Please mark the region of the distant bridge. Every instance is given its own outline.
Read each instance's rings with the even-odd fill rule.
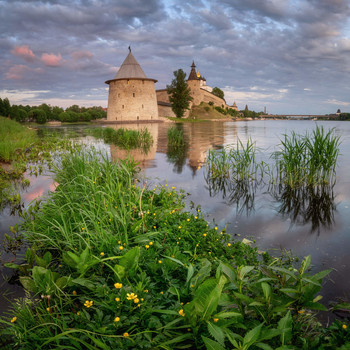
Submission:
[[[312,114],[304,115],[299,114],[295,115],[290,114],[280,115],[274,115],[269,114],[265,115],[260,115],[259,118],[272,119],[296,119],[301,120],[320,119],[331,119],[336,117],[336,115],[316,115]]]

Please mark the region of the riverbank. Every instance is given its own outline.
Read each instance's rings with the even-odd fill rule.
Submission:
[[[137,166],[131,161],[110,162],[104,154],[75,152],[64,157],[54,170],[54,176],[59,186],[41,206],[39,210],[29,209],[24,216],[24,228],[26,239],[31,245],[26,254],[27,264],[20,267],[12,266],[22,271],[20,279],[25,288],[36,296],[17,303],[11,315],[2,319],[1,341],[14,348],[33,349],[67,348],[73,344],[76,348],[101,349],[116,348],[125,349],[172,348],[212,349],[239,348],[239,343],[252,348],[315,348],[333,349],[350,341],[347,325],[338,321],[329,328],[323,327],[317,320],[314,310],[325,309],[319,302],[321,281],[330,271],[321,272],[315,275],[309,274],[310,256],[298,265],[290,256],[275,258],[252,247],[249,241],[234,241],[228,233],[208,224],[198,206],[192,213],[184,210],[184,192],[170,185],[148,187],[146,183],[138,183]]]

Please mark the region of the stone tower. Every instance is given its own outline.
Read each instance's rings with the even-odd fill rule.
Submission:
[[[158,109],[155,88],[155,83],[158,81],[147,77],[141,67],[132,54],[129,47],[129,53],[113,80],[107,80],[105,83],[109,85],[109,93],[108,102],[107,121],[115,121],[119,122],[128,121],[133,121],[158,120]]]
[[[199,105],[202,101],[202,95],[200,90],[201,86],[201,82],[200,77],[197,76],[196,67],[194,60],[191,66],[191,69],[187,82],[188,85],[191,90],[191,95],[193,99],[192,102],[193,105]]]

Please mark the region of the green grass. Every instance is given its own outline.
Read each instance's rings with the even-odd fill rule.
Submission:
[[[193,213],[184,210],[184,195],[174,187],[162,186],[151,188],[137,182],[137,169],[131,161],[110,162],[106,156],[94,152],[84,153],[79,151],[65,156],[55,169],[55,178],[59,186],[42,205],[29,207],[23,217],[25,236],[31,246],[26,253],[27,262],[20,265],[6,264],[19,270],[21,283],[36,298],[25,298],[14,305],[11,315],[1,318],[0,340],[15,349],[200,349],[302,349],[333,349],[340,345],[349,346],[350,333],[339,320],[328,329],[318,323],[313,310],[326,309],[319,301],[322,279],[331,271],[326,271],[313,275],[309,271],[311,260],[307,257],[298,265],[289,257],[272,257],[243,242],[235,241],[225,230],[208,224],[199,208]]]
[[[38,141],[35,130],[31,130],[14,121],[4,117],[0,117],[0,161],[9,162],[15,158],[17,152],[22,151],[29,147],[33,146],[34,143]]]
[[[182,129],[178,129],[177,127],[170,127],[167,134],[168,136],[168,145],[172,147],[183,147],[185,144],[185,139],[184,134]]]
[[[121,128],[116,130],[112,128],[106,127],[108,128],[96,128],[88,129],[88,133],[97,138],[102,138],[106,143],[110,144],[114,144],[124,149],[131,149],[142,148],[146,150],[152,146],[153,142],[153,138],[147,128],[139,130],[140,131]]]
[[[317,126],[317,128],[310,134],[300,135],[293,132],[289,135],[285,134],[280,146],[280,150],[274,153],[273,156],[276,161],[276,167],[277,171],[276,176],[277,181],[292,187],[298,186],[326,184],[332,182],[335,172],[336,164],[339,153],[340,138],[336,136],[333,128],[327,132]]]

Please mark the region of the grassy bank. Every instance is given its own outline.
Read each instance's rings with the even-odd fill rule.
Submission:
[[[15,158],[16,158],[16,152],[21,152],[26,149],[34,145],[38,141],[35,130],[29,129],[14,121],[4,117],[0,117],[0,161],[5,162],[9,162]]]
[[[26,254],[28,264],[14,267],[21,272],[20,280],[26,289],[32,293],[32,297],[18,302],[9,316],[2,319],[1,341],[13,349],[223,349],[333,349],[340,345],[348,346],[350,340],[347,325],[337,321],[329,328],[324,328],[316,319],[314,310],[325,309],[319,302],[322,279],[331,271],[321,272],[315,275],[309,274],[310,256],[297,266],[290,257],[278,258],[259,252],[248,244],[233,240],[226,232],[208,224],[199,208],[193,214],[184,210],[184,195],[175,188],[166,186],[149,188],[145,185],[137,186],[137,168],[132,162],[121,161],[114,164],[101,154],[76,152],[65,157],[55,170],[55,178],[59,185],[54,193],[38,208],[29,208],[24,217],[24,230],[31,247]]]

